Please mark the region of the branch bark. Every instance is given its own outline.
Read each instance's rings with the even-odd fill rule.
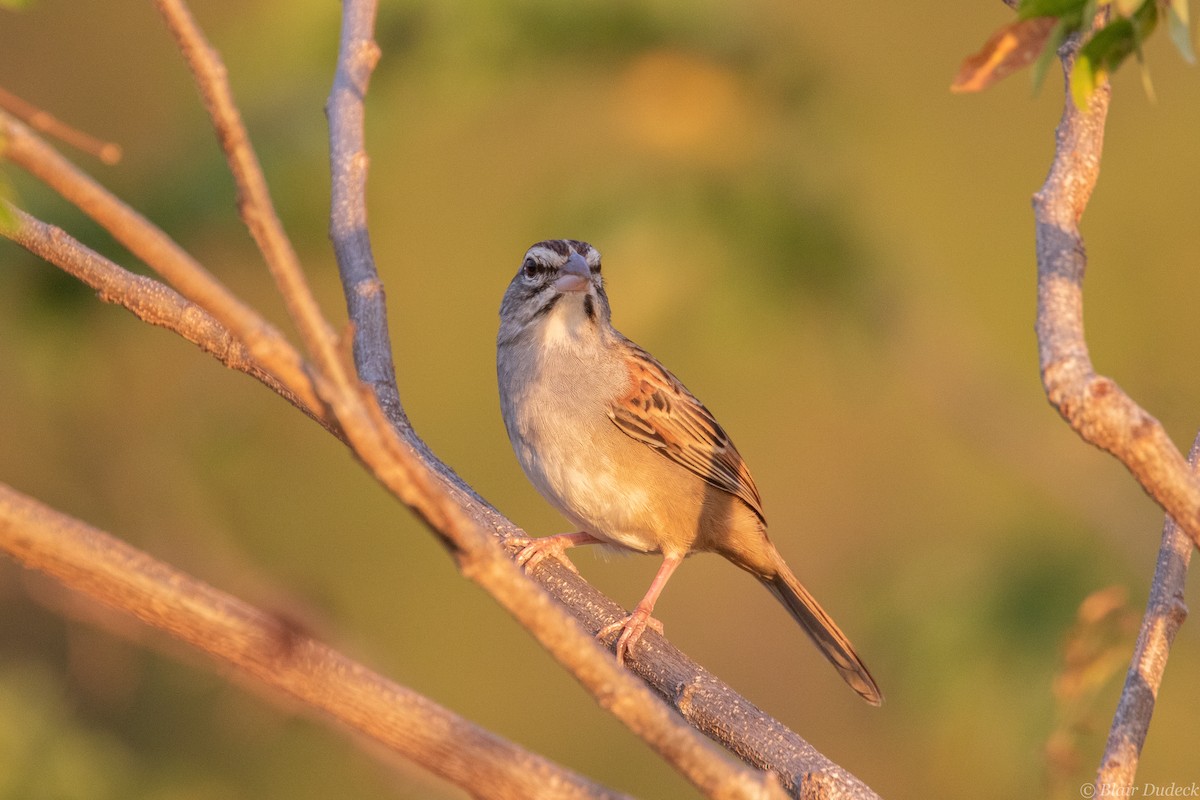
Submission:
[[[1041,374],[1047,397],[1072,428],[1086,441],[1116,456],[1140,483],[1144,490],[1172,516],[1194,543],[1200,544],[1200,478],[1190,471],[1185,460],[1160,423],[1132,399],[1110,378],[1094,373],[1083,329],[1083,279],[1087,264],[1086,251],[1078,225],[1098,177],[1111,87],[1106,83],[1095,90],[1087,109],[1076,108],[1067,87],[1062,117],[1056,131],[1056,146],[1052,165],[1043,187],[1034,197],[1038,275],[1037,333]],[[1059,51],[1067,81],[1079,46],[1079,37],[1074,37]]]
[[[152,225],[77,171],[27,132],[19,131],[6,154],[76,203],[228,330],[259,366],[254,374],[269,376],[320,413],[310,415],[334,423],[338,432],[382,484],[420,515],[457,560],[464,575],[483,586],[609,709],[646,740],[710,797],[761,797],[777,793],[774,780],[736,766],[684,725],[638,681],[617,666],[589,634],[624,615],[623,610],[556,562],[542,565],[534,576],[585,621],[586,631],[520,573],[493,540],[521,532],[437,459],[408,424],[396,391],[394,404],[378,398],[381,383],[395,387],[394,375],[381,368],[369,391],[348,376],[329,326],[307,299],[296,300],[294,291],[312,297],[289,248],[271,240],[281,233],[258,169],[232,102],[223,67],[179,2],[162,0],[159,4],[180,41],[208,105],[239,186],[242,213],[248,225],[264,226],[255,235],[316,363],[310,365],[276,332]],[[683,714],[753,764],[779,772],[794,794],[805,797],[875,797],[874,792],[714,679],[656,635],[649,635],[632,666]],[[362,193],[366,163],[361,146],[361,119],[331,159],[352,169],[352,191],[335,201],[334,212],[347,214],[350,225],[330,224],[337,243],[346,241],[338,231],[361,237],[357,246],[337,248],[350,264],[365,269],[346,285],[361,288],[370,308],[383,309],[382,285],[371,261]],[[374,9],[349,0],[342,58],[360,58],[363,65],[347,64],[350,103],[360,105],[373,60],[369,26]],[[385,315],[354,311],[354,300],[348,297],[354,322],[365,331],[365,346],[355,349],[391,367]],[[342,130],[337,112],[332,111],[330,128]]]
[[[1167,513],[1156,570],[1141,630],[1095,784],[1096,796],[1129,796],[1172,640],[1187,614],[1182,593],[1191,551],[1200,541],[1200,476],[1194,468],[1200,439],[1193,446],[1190,467],[1158,421],[1132,399],[1112,379],[1095,373],[1089,356],[1083,326],[1083,281],[1088,259],[1078,225],[1098,178],[1106,118],[1112,91],[1107,82],[1096,89],[1086,110],[1075,107],[1068,84],[1081,39],[1075,35],[1059,50],[1066,84],[1063,115],[1056,131],[1056,147],[1051,169],[1041,190],[1034,197],[1038,270],[1038,310],[1036,327],[1043,384],[1049,400],[1084,440],[1116,456]]]
[[[144,322],[172,331],[214,357],[228,368],[243,372],[257,379],[336,436],[343,437],[340,429],[325,407],[294,391],[271,371],[265,368],[229,330],[205,310],[159,281],[128,271],[83,245],[61,229],[37,219],[10,204],[5,204],[14,221],[13,227],[0,233],[96,290],[99,300],[123,306]]]
[[[386,679],[312,638],[293,621],[255,608],[161,562],[119,540],[0,484],[0,548],[29,568],[42,571],[99,602],[122,611],[197,648],[384,745],[477,797],[522,799],[532,797],[579,798],[624,798],[481,728],[419,694]]]
[[[714,678],[656,634],[646,634],[644,656],[633,660],[633,667],[691,723],[754,765],[777,772],[791,792],[806,796],[875,797],[870,790],[786,728]],[[188,327],[198,323],[207,339],[200,346],[278,390],[277,367],[267,350],[263,364],[233,339],[218,320],[158,282],[128,272],[94,254],[57,229],[21,214],[21,224],[4,234],[101,290],[101,299],[119,303],[157,324],[165,324],[193,341],[197,334]],[[561,565],[547,561],[534,576],[592,632],[625,615],[623,609]],[[479,497],[436,458],[428,475],[446,492],[446,503],[461,509],[486,531],[520,535],[522,531]],[[418,438],[419,448],[407,438],[392,443],[406,450],[405,459],[433,458]],[[602,702],[627,705],[631,701],[602,680],[596,684],[609,694]],[[36,159],[44,144],[33,147],[24,142],[18,152],[24,164]],[[56,183],[67,182],[65,194],[70,197],[74,178],[54,172]],[[586,635],[581,648],[563,645],[568,652],[599,647]],[[345,440],[345,434],[327,420],[310,413]],[[115,222],[117,239],[131,237]],[[94,216],[113,225],[110,214],[101,213]],[[596,657],[601,664],[612,661],[601,652]],[[714,761],[702,749],[698,761]],[[612,666],[621,681],[630,676]]]
[[[181,294],[217,319],[260,363],[311,408],[323,405],[312,379],[313,371],[291,344],[277,329],[235,295],[164,232],[76,167],[25,126],[5,113],[0,112],[0,139],[3,157],[32,175],[88,215]]]
[[[1142,748],[1146,738],[1172,643],[1189,612],[1183,596],[1193,543],[1168,514],[1164,522],[1162,537],[1149,597],[1130,665],[1095,782],[1096,796],[1131,797],[1134,793],[1134,781]],[[1189,463],[1195,475],[1200,461],[1200,433],[1189,452]]]
[[[525,535],[438,458],[412,428],[402,406],[394,372],[383,285],[372,256],[367,227],[366,190],[368,161],[364,147],[365,95],[380,52],[372,37],[377,0],[345,0],[337,70],[326,109],[329,122],[333,196],[330,229],[351,320],[355,327],[354,355],[360,377],[371,387],[411,459],[419,459],[437,487],[475,523],[489,528],[502,539]],[[749,764],[776,773],[793,797],[875,797],[873,791],[787,728],[721,682],[653,631],[647,631],[643,646],[629,662],[631,668],[694,727],[725,746]],[[622,608],[563,565],[548,559],[531,576],[574,614],[591,635],[628,615]],[[649,737],[650,731],[637,731],[658,749],[662,747]]]

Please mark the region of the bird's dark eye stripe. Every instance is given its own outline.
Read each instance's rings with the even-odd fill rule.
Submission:
[[[537,261],[531,258],[525,260],[522,268],[525,273],[529,275],[535,275],[547,273],[553,269],[550,266]]]

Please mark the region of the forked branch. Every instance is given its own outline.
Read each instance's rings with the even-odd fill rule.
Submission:
[[[1159,559],[1143,624],[1095,787],[1097,796],[1128,796],[1163,674],[1171,640],[1187,613],[1181,592],[1192,548],[1200,541],[1200,479],[1172,442],[1161,424],[1124,392],[1112,379],[1094,373],[1083,330],[1083,282],[1087,259],[1079,223],[1098,178],[1106,117],[1112,90],[1107,83],[1095,90],[1086,109],[1077,108],[1067,87],[1062,118],[1057,129],[1054,159],[1043,188],[1034,197],[1038,270],[1037,332],[1043,385],[1051,402],[1081,438],[1115,455],[1167,513]],[[1059,50],[1067,82],[1081,41],[1074,36]]]
[[[518,530],[435,457],[407,424],[395,385],[380,282],[370,255],[364,198],[366,159],[362,144],[362,96],[377,54],[371,35],[375,3],[347,0],[338,79],[330,103],[335,199],[331,223],[356,334],[355,357],[370,389],[363,386],[343,359],[337,338],[313,301],[297,259],[280,226],[226,82],[224,67],[179,0],[158,0],[200,87],[239,188],[240,209],[272,272],[309,353],[307,359],[146,220],[77,172],[25,130],[8,155],[99,221],[221,327],[248,353],[249,372],[301,399],[299,405],[341,436],[377,479],[418,514],[445,543],[466,576],[481,585],[599,700],[709,797],[769,797],[780,792],[774,779],[735,765],[686,726],[639,681],[616,665],[590,635],[624,614],[621,609],[558,564],[543,565],[535,577],[584,622],[584,627],[515,568],[494,539]],[[660,638],[649,634],[633,668],[682,714],[752,764],[777,772],[794,795],[806,797],[875,797],[868,788],[698,667]],[[115,291],[145,291],[148,287],[117,281]],[[134,309],[138,301],[106,296]],[[46,248],[57,264],[70,259]],[[35,221],[24,219],[25,231],[37,230]]]

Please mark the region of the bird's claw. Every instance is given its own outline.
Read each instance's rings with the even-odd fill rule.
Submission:
[[[552,556],[577,575],[578,571],[569,558],[565,554],[565,550],[573,544],[557,536],[535,537],[511,537],[507,543],[510,548],[517,549],[514,559],[517,565],[527,573],[532,572],[547,556]]]
[[[647,627],[662,635],[664,629],[662,623],[650,615],[650,610],[639,606],[628,616],[622,620],[608,625],[597,632],[596,638],[602,640],[619,631],[620,635],[617,640],[615,648],[616,657],[618,664],[624,665],[626,655],[630,653],[640,640],[641,636]]]

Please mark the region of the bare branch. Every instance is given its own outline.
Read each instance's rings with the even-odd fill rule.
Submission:
[[[322,314],[302,271],[298,257],[276,214],[264,176],[233,98],[223,62],[204,36],[183,0],[155,0],[190,69],[214,126],[239,192],[238,208],[276,283],[309,353],[317,362],[325,376],[340,390],[350,394],[350,378],[337,350],[337,338]]]
[[[239,299],[159,228],[121,201],[68,161],[24,125],[0,111],[0,140],[4,145],[0,154],[44,183],[89,216],[188,299],[207,311],[243,343],[259,362],[307,403],[313,405],[321,403],[310,377],[311,371],[299,354],[277,329]]]
[[[269,687],[280,690],[389,748],[478,797],[618,798],[622,797],[481,728],[415,692],[391,682],[314,639],[291,620],[262,611],[158,561],[119,540],[0,484],[0,548],[26,566],[46,573],[95,600],[125,612],[232,665]]]
[[[0,233],[93,288],[102,301],[121,305],[147,323],[173,331],[211,355],[227,367],[249,374],[340,438],[344,435],[321,402],[313,395],[304,396],[295,392],[261,364],[231,332],[207,312],[159,281],[126,270],[91,250],[60,229],[39,220],[12,206],[6,204],[16,224],[9,228],[0,228]],[[310,388],[306,382],[299,389]]]
[[[774,781],[729,763],[722,754],[677,720],[640,682],[618,667],[597,643],[518,571],[494,543],[492,534],[518,530],[439,461],[409,428],[398,403],[387,417],[367,391],[324,372],[327,366],[340,370],[337,354],[326,352],[332,338],[317,311],[315,322],[301,304],[297,322],[315,338],[321,372],[313,372],[277,332],[264,339],[258,327],[264,323],[154,227],[76,172],[29,134],[15,150],[31,170],[97,219],[178,287],[181,282],[198,296],[183,292],[207,310],[245,344],[255,359],[286,386],[302,386],[329,405],[348,443],[381,482],[419,514],[450,548],[465,575],[483,586],[597,697],[598,701],[645,738],[706,794],[713,797],[756,797],[776,794]],[[792,791],[806,797],[875,797],[871,791],[775,722],[681,656],[681,672],[663,668],[675,651],[659,637],[647,636],[646,657],[633,663],[682,712],[751,762],[781,772]],[[556,587],[577,614],[586,615],[592,631],[623,616],[621,609],[555,563],[539,568],[539,579]],[[185,33],[183,38],[197,49],[195,72],[203,92],[228,95],[222,69],[202,40]],[[219,131],[241,130],[239,121],[218,110],[214,113]],[[249,168],[243,158],[227,153],[234,168],[258,172],[251,152]],[[307,293],[302,274],[295,273],[296,282],[279,281],[284,295],[296,286]],[[249,151],[243,130],[228,141]],[[261,194],[254,213],[270,209],[269,198]],[[191,23],[188,18],[176,23],[182,31]],[[164,10],[180,4],[161,0]],[[283,272],[299,265],[289,265],[285,254]]]
[[[1081,39],[1076,34],[1059,50],[1067,86],[1062,118],[1057,129],[1054,161],[1043,187],[1034,197],[1038,267],[1038,307],[1037,330],[1042,379],[1049,400],[1083,439],[1115,455],[1167,513],[1157,566],[1143,623],[1095,785],[1097,796],[1128,796],[1173,638],[1186,615],[1182,592],[1191,551],[1200,540],[1200,477],[1195,468],[1200,439],[1193,445],[1190,468],[1161,425],[1111,380],[1094,372],[1084,336],[1082,283],[1088,260],[1078,225],[1097,180],[1111,87],[1106,83],[1095,90],[1086,110],[1075,107],[1068,82]]]
[[[1097,796],[1130,797],[1134,794],[1134,780],[1173,640],[1187,615],[1184,590],[1193,544],[1168,514],[1164,523],[1161,543],[1147,606],[1095,783]],[[1189,455],[1189,463],[1195,475],[1200,460],[1200,435],[1198,433]]]
[[[47,112],[0,87],[0,109],[8,111],[34,129],[68,144],[99,159],[107,165],[113,165],[119,162],[122,156],[122,149],[118,144],[100,140],[83,131],[66,124]]]
[[[373,38],[377,1],[357,2],[351,0],[342,4],[342,25],[337,66],[331,91],[325,107],[329,122],[332,189],[330,223],[330,235],[336,254],[349,316],[354,326],[354,358],[359,378],[371,388],[388,418],[396,425],[407,426],[408,422],[399,397],[388,325],[384,285],[375,268],[367,224],[366,189],[369,160],[364,143],[365,116],[364,101],[371,75],[380,57],[380,50]]]
[[[360,377],[369,385],[398,435],[406,458],[420,462],[431,478],[430,490],[446,496],[473,524],[488,526],[502,538],[523,533],[483,499],[430,451],[408,422],[396,387],[383,287],[372,256],[367,227],[366,186],[368,160],[364,148],[365,93],[380,52],[373,39],[376,0],[345,0],[337,70],[326,110],[329,121],[333,194],[330,227],[351,319],[355,327],[355,360]],[[781,775],[785,786],[796,796],[873,797],[873,792],[782,725],[773,720],[655,634],[631,665],[657,692],[698,729],[728,747],[748,763]],[[591,634],[625,616],[624,611],[574,573],[555,563],[548,562],[532,576],[567,606]],[[605,697],[596,691],[614,691],[611,687],[591,685],[584,671],[608,671],[612,659],[591,647],[570,652],[574,666],[550,645],[546,646],[605,705]],[[665,732],[617,714],[669,760],[673,751]],[[480,558],[480,554],[459,553],[459,559]],[[471,576],[478,568],[464,566],[464,572]],[[540,641],[545,632],[531,628]],[[689,766],[676,764],[687,775]]]
[[[1095,374],[1084,337],[1082,284],[1086,267],[1086,253],[1078,224],[1098,178],[1105,122],[1112,88],[1107,84],[1097,88],[1086,111],[1076,108],[1067,90],[1062,117],[1056,132],[1056,150],[1051,169],[1041,190],[1034,197],[1038,275],[1038,310],[1036,327],[1043,384],[1050,401],[1081,438],[1113,454],[1128,468],[1144,489],[1177,521],[1193,542],[1200,543],[1200,478],[1194,475],[1160,423],[1128,396],[1112,379]],[[1061,50],[1064,72],[1068,80],[1080,40],[1075,36]]]

